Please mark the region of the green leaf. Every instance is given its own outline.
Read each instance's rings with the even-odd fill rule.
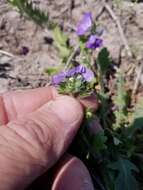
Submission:
[[[140,98],[139,99],[135,107],[134,117],[135,119],[138,118],[143,117],[143,98],[142,97]]]
[[[143,98],[141,97],[138,101],[135,107],[135,110],[132,117],[133,117],[132,126],[132,128],[137,129],[143,129]]]
[[[139,190],[137,181],[136,180],[136,179],[133,174],[133,170],[135,172],[139,172],[138,168],[131,162],[129,160],[121,158],[120,157],[117,161],[109,165],[109,169],[110,168],[113,170],[117,170],[118,172],[118,174],[115,180],[115,190]]]
[[[67,45],[67,41],[68,39],[66,35],[62,32],[58,26],[54,28],[53,33],[54,42],[59,51],[59,55],[62,59],[64,58],[68,58],[71,52],[71,50]]]
[[[68,39],[66,35],[64,35],[64,34],[58,26],[54,28],[56,29],[53,30],[54,39],[56,42],[57,43],[61,46],[66,46],[67,42]]]
[[[103,131],[101,132],[97,133],[99,134],[94,135],[92,141],[92,145],[91,146],[97,151],[95,152],[99,152],[106,149],[107,147],[105,143],[106,143],[107,139],[107,138],[104,133]]]
[[[123,123],[124,124],[127,120],[127,102],[128,98],[127,100],[128,95],[126,90],[125,87],[125,82],[123,74],[119,71],[118,70],[117,77],[117,90],[115,96],[114,95],[113,100],[115,107],[118,109],[114,112],[116,120],[116,121],[114,125],[114,127],[115,129],[121,127]]]
[[[135,119],[132,125],[133,128],[136,129],[143,129],[143,117],[138,118],[140,117],[137,118]]]
[[[55,67],[57,68],[54,67],[51,67],[49,68],[48,68],[44,71],[50,76],[56,74],[60,71],[60,68]]]
[[[103,48],[99,53],[97,60],[97,64],[99,65],[101,73],[103,74],[107,74],[105,73],[107,72],[109,67],[111,64],[111,60],[109,50],[108,52],[107,48]]]
[[[121,142],[118,138],[114,137],[113,136],[113,141],[115,146],[118,146]]]
[[[67,60],[70,54],[70,50],[65,47],[61,46],[58,46],[59,50],[59,54],[61,58],[67,58]]]
[[[106,129],[108,125],[107,125],[109,117],[108,115],[109,111],[108,113],[109,109],[109,95],[101,92],[102,93],[98,93],[97,96],[97,97],[101,102],[101,106],[100,106],[98,111],[96,115],[98,116],[102,124],[104,129]]]
[[[115,171],[108,169],[110,168],[105,167],[109,165],[107,163],[107,165],[102,168],[102,173],[104,181],[106,186],[106,190],[115,190],[114,186],[115,176]]]
[[[25,14],[26,15],[37,23],[37,24],[42,25],[48,22],[49,20],[49,15],[36,8],[33,8],[33,6],[32,2],[30,2],[27,0],[8,0],[9,3],[16,7],[17,7],[21,14]]]

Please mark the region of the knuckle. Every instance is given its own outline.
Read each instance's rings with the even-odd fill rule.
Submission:
[[[26,118],[16,121],[12,122],[9,126],[15,135],[15,140],[17,137],[19,145],[23,150],[23,147],[26,153],[25,154],[30,156],[37,164],[42,166],[46,166],[49,161],[49,157],[52,158],[54,157],[54,147],[53,130],[42,122],[38,122],[38,120],[30,118]]]
[[[44,149],[46,147],[51,147],[53,143],[53,130],[46,124],[42,121],[37,120],[39,119],[33,118],[27,117],[29,118],[25,118],[19,121],[14,122],[13,124],[18,126],[16,127],[15,128],[15,129],[21,137],[24,137],[24,139],[29,141],[33,144],[39,146]]]

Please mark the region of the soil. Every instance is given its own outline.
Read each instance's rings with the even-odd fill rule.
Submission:
[[[143,10],[143,3],[134,3],[130,1],[120,0],[108,0],[108,3],[116,16],[116,18],[105,9],[101,0],[46,0],[33,0],[33,5],[46,12],[49,13],[50,19],[62,26],[64,32],[68,35],[73,46],[76,45],[77,38],[74,31],[77,23],[84,12],[91,11],[93,14],[93,18],[101,25],[104,30],[102,37],[104,41],[104,46],[106,46],[110,52],[115,67],[120,67],[123,72],[125,72],[128,87],[132,89],[137,88],[136,90],[138,94],[143,94],[143,74],[140,70],[140,65],[143,64]],[[0,93],[10,90],[16,90],[40,87],[47,85],[49,78],[45,71],[48,67],[52,67],[58,65],[60,61],[58,56],[58,52],[53,43],[52,31],[45,27],[41,27],[25,17],[21,16],[21,14],[5,0],[0,0]],[[117,22],[120,23],[126,40],[131,52],[132,56],[129,56],[124,46],[124,43],[119,31],[119,27],[117,26]],[[35,186],[38,187],[38,181]],[[140,74],[140,78],[136,77]]]
[[[0,50],[6,51],[0,54],[0,92],[2,93],[7,90],[33,88],[46,85],[48,81],[48,75],[44,72],[47,67],[57,65],[59,62],[58,53],[56,49],[49,39],[52,39],[52,32],[46,28],[42,28],[36,25],[33,21],[21,16],[17,10],[8,4],[6,0],[0,0]],[[123,46],[123,41],[120,35],[116,22],[111,16],[108,11],[103,8],[102,1],[98,0],[75,0],[77,1],[71,0],[70,1],[64,0],[50,0],[46,1],[42,0],[37,0],[32,2],[41,9],[49,13],[50,19],[54,22],[56,22],[62,26],[64,31],[68,34],[73,44],[76,43],[76,37],[74,33],[74,29],[83,12],[92,11],[94,17],[102,26],[104,30],[103,37],[105,46],[107,46],[116,65],[120,64],[120,67],[127,75],[128,84],[132,87],[135,83],[136,77],[139,69],[139,63],[142,63],[143,53],[142,55],[143,47],[143,3],[133,3],[129,1],[120,0],[120,1],[115,0],[109,2],[110,7],[111,7],[118,19],[124,32],[125,37],[132,53],[132,57],[129,57]],[[140,89],[142,89],[141,85],[143,85],[143,78],[141,75],[140,80]],[[11,54],[10,56],[5,53]]]

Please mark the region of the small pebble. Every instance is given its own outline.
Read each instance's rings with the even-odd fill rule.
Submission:
[[[44,42],[47,44],[52,45],[52,44],[54,40],[50,37],[45,36],[44,38]]]
[[[21,51],[20,49],[20,54],[23,55],[27,55],[29,52],[29,48],[25,46],[22,46]]]

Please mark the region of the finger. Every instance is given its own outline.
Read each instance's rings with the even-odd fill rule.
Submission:
[[[54,164],[65,151],[71,142],[79,127],[83,117],[83,113],[81,105],[74,99],[70,97],[66,96],[61,96],[52,101],[52,100],[46,104],[36,111],[25,116],[20,117],[17,119],[7,124],[7,127],[0,127],[0,142],[1,146],[0,153],[0,161],[1,165],[0,170],[0,180],[1,188],[7,190],[23,189],[27,186],[34,180],[43,173]]]
[[[89,96],[84,98],[79,97],[78,99],[82,105],[86,108],[93,109],[91,110],[97,111],[97,110],[99,106],[99,104],[97,98],[95,94],[93,94]]]
[[[90,175],[87,169],[83,163],[77,158],[72,156],[66,155],[66,157],[61,160],[63,161],[59,162],[57,171],[55,177],[52,187],[52,190],[83,190],[81,189],[88,190],[94,190],[94,189]]]
[[[0,125],[5,124],[9,121],[14,119],[19,116],[29,113],[35,110],[44,104],[48,101],[55,98],[57,95],[55,88],[51,87],[43,87],[45,88],[31,89],[33,90],[16,91],[5,93],[0,96]]]

